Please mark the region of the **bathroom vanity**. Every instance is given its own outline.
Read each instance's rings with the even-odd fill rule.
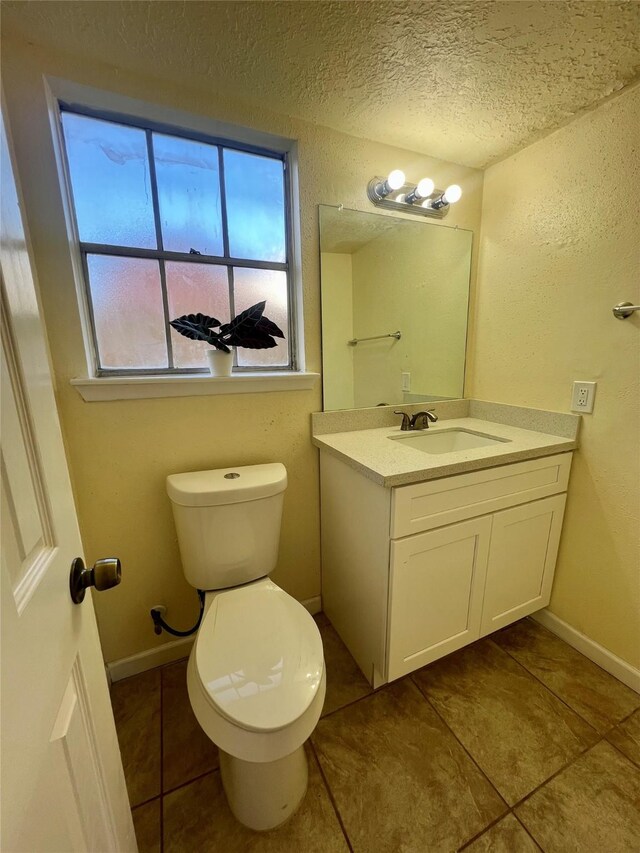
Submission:
[[[447,417],[447,411],[478,415],[487,404],[459,401],[434,405],[441,419],[425,433],[400,433],[399,426],[321,433],[329,418],[354,413],[325,413],[314,417],[314,442],[320,449],[322,508],[322,607],[373,687],[398,678],[549,604],[561,531],[573,450],[577,445],[578,417],[552,414],[545,422],[534,411],[495,405],[490,414],[513,422],[501,423],[474,417]],[[529,411],[536,430],[513,425],[525,421]],[[541,424],[565,434],[539,431]],[[389,417],[373,412],[371,418]]]

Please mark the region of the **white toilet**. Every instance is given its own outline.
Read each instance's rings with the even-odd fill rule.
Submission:
[[[222,781],[231,810],[240,822],[255,830],[273,829],[293,814],[305,795],[307,784],[307,764],[303,744],[315,728],[323,706],[326,682],[322,643],[317,626],[308,611],[267,577],[277,561],[283,500],[287,482],[286,469],[281,463],[169,475],[166,489],[172,503],[184,573],[189,583],[206,593],[204,613],[189,660],[187,682],[191,706],[203,730],[219,748]]]

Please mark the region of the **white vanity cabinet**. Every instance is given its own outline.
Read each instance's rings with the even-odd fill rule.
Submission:
[[[390,489],[375,483],[336,457],[321,451],[323,595],[323,608],[373,686],[391,681],[549,604],[562,523],[572,453],[564,453]]]

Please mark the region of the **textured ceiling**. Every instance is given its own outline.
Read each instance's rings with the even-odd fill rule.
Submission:
[[[23,38],[134,71],[199,87],[211,83],[246,101],[257,101],[273,110],[352,134],[473,166],[483,166],[526,145],[636,79],[640,71],[640,3],[573,0],[489,0],[420,2],[197,2],[158,2],[109,0],[105,2],[8,2],[2,4],[3,32],[15,32]]]

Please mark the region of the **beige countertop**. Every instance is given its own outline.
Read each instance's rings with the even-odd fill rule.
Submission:
[[[578,446],[577,439],[527,429],[477,418],[446,418],[429,427],[429,433],[461,428],[507,440],[499,444],[454,452],[433,454],[405,446],[402,440],[390,440],[388,436],[401,435],[420,436],[422,432],[401,433],[399,426],[356,430],[316,435],[312,439],[315,446],[339,458],[372,480],[386,487],[404,485],[570,451]]]

